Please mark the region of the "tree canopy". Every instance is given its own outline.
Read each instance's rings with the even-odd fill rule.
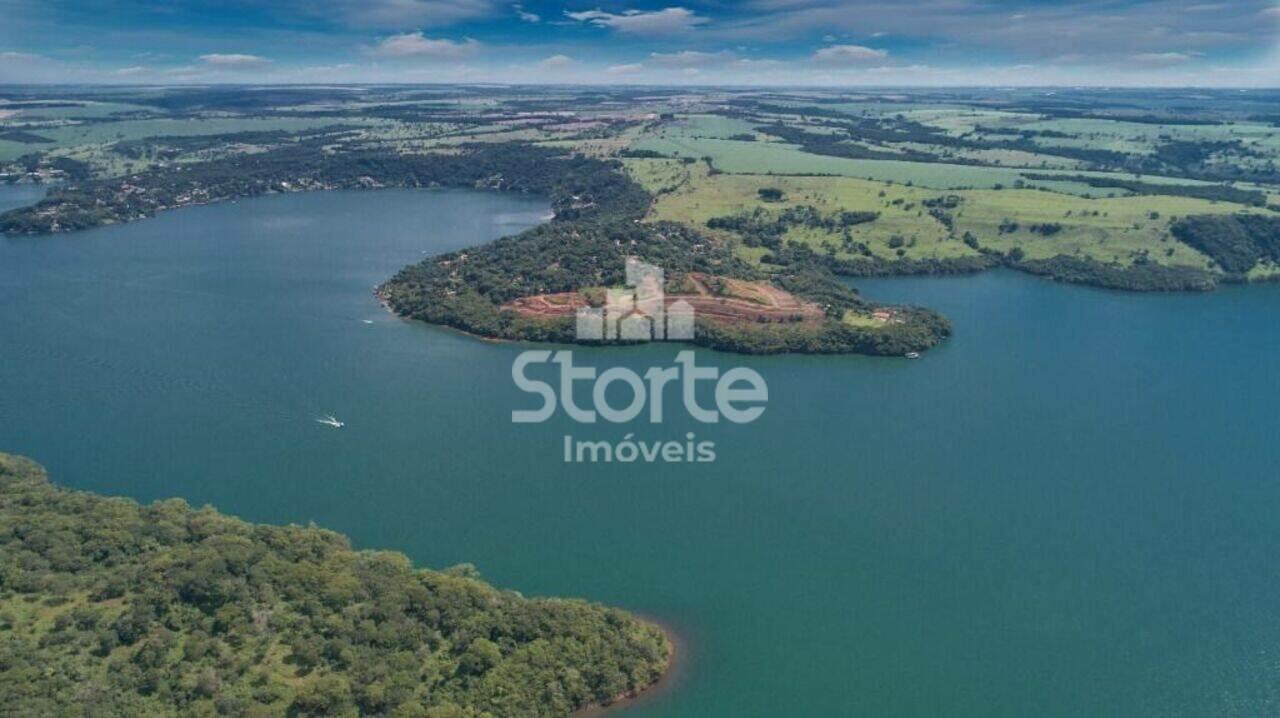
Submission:
[[[353,550],[345,537],[316,527],[256,525],[174,499],[147,505],[57,487],[34,462],[0,453],[0,714],[18,716],[373,716],[459,718],[564,716],[584,706],[609,702],[653,684],[666,668],[670,645],[661,630],[618,610],[578,600],[530,599],[485,585],[469,565],[444,571],[415,569],[404,554]]]

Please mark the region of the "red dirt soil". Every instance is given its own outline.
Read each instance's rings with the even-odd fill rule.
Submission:
[[[696,316],[700,319],[710,319],[730,323],[819,322],[826,316],[821,307],[813,303],[800,300],[786,291],[764,282],[752,282],[700,274],[690,274],[689,281],[696,289],[695,293],[665,294],[665,303],[669,306],[676,301],[683,300],[693,307]],[[503,306],[525,316],[536,318],[557,318],[574,316],[577,310],[590,305],[580,292],[566,292],[519,298]],[[709,285],[723,285],[727,292],[718,296]]]

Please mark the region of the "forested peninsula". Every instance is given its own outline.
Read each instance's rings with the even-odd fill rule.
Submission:
[[[574,342],[572,316],[546,316],[522,311],[513,302],[549,294],[581,293],[584,302],[598,302],[605,288],[622,285],[628,257],[662,266],[669,273],[668,292],[676,296],[694,272],[713,279],[699,284],[699,301],[727,309],[704,314],[698,319],[695,343],[723,350],[750,353],[854,353],[897,356],[930,348],[950,334],[950,323],[932,310],[908,307],[884,308],[866,301],[834,277],[829,267],[807,256],[764,270],[736,257],[727,242],[671,222],[642,222],[653,198],[624,172],[621,163],[520,143],[467,144],[448,154],[415,155],[381,151],[333,149],[325,136],[261,152],[190,165],[176,165],[124,178],[76,182],[56,190],[36,205],[0,215],[0,230],[12,233],[51,233],[142,219],[168,209],[281,192],[392,187],[463,187],[538,194],[550,199],[555,218],[547,224],[482,246],[428,259],[397,274],[378,290],[384,302],[399,314],[489,338]],[[767,303],[780,287],[790,312]]]
[[[101,718],[232,716],[393,716],[397,718],[502,718],[559,716],[635,694],[661,679],[670,659],[671,644],[663,631],[622,611],[578,600],[530,598],[488,586],[469,565],[441,571],[414,568],[406,556],[391,551],[354,551],[344,536],[314,527],[256,525],[174,499],[147,505],[58,487],[29,459],[0,455],[0,714],[15,716],[93,716]]]

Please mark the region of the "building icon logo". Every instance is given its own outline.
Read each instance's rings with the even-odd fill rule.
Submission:
[[[605,307],[582,307],[576,311],[576,337],[579,341],[600,342],[688,341],[694,339],[695,319],[693,306],[683,299],[668,304],[664,292],[664,273],[662,268],[629,257],[626,261],[626,288],[607,289]]]

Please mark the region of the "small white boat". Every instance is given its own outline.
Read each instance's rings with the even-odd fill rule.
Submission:
[[[364,324],[369,325],[370,325],[374,324],[373,320],[366,319],[362,320],[361,320]]]
[[[315,419],[316,422],[334,428],[341,428],[345,426],[344,422],[340,421],[331,415],[328,415],[323,417]]]
[[[921,355],[917,352],[908,352],[905,356],[905,358],[910,359],[918,359]]]

